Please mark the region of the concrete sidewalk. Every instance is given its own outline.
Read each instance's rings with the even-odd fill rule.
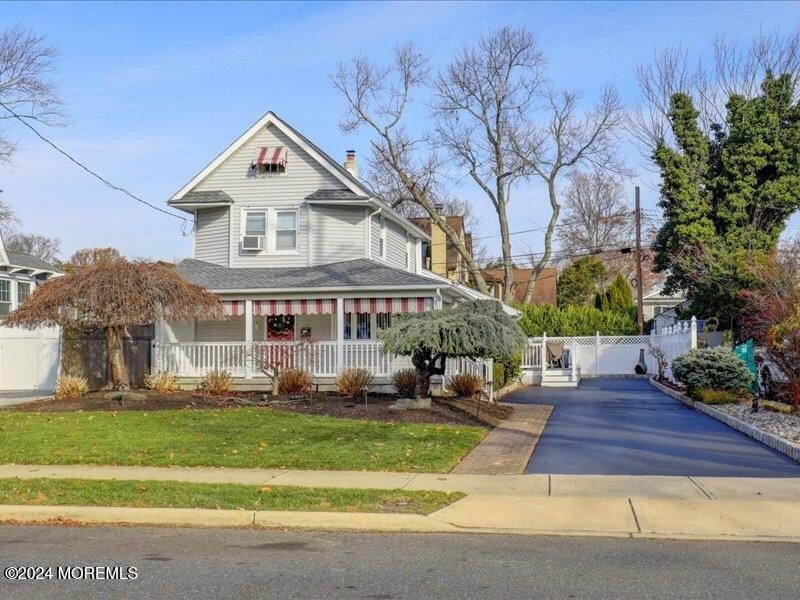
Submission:
[[[148,480],[261,485],[370,489],[397,489],[451,491],[474,495],[491,495],[566,498],[655,498],[697,500],[794,500],[800,502],[800,478],[758,478],[646,476],[564,475],[497,475],[405,473],[393,472],[289,470],[265,469],[236,469],[205,467],[163,467],[64,465],[0,465],[0,478],[58,478]]]
[[[0,465],[0,478],[61,478],[151,480],[259,485],[461,491],[467,496],[429,515],[306,512],[68,506],[0,506],[0,521],[102,524],[137,524],[197,527],[260,527],[341,531],[422,532],[501,532],[537,535],[597,535],[601,536],[719,540],[800,541],[800,478],[716,478],[553,475],[518,476],[506,475],[432,474],[201,468],[179,468],[65,465]]]

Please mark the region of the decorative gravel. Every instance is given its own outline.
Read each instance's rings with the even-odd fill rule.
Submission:
[[[761,410],[757,413],[753,413],[750,405],[735,404],[715,405],[714,408],[725,412],[761,430],[778,436],[796,443],[800,443],[800,416]]]

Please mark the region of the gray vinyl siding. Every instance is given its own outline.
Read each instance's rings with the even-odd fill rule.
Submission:
[[[233,258],[231,267],[273,267],[306,266],[308,262],[308,221],[304,199],[319,188],[341,188],[344,184],[274,126],[266,126],[196,186],[192,191],[223,191],[234,200],[231,212],[233,234],[229,240]],[[299,208],[298,219],[298,252],[293,254],[254,254],[240,252],[241,217],[243,208],[270,208]],[[287,146],[287,173],[257,177],[250,173],[249,167],[258,149],[264,146]],[[324,245],[324,240],[315,238],[315,246]],[[198,245],[196,257],[204,251]],[[363,244],[363,229],[360,235]]]
[[[229,260],[230,226],[230,212],[228,207],[221,208],[211,208],[198,210],[196,214],[195,249],[195,258],[204,261],[228,267]]]
[[[195,330],[195,341],[200,342],[212,342],[245,341],[245,316],[233,317],[226,321],[210,322],[197,322]]]
[[[386,264],[395,268],[406,269],[406,241],[405,232],[400,226],[393,222],[387,220],[387,249]]]
[[[370,224],[371,228],[370,245],[370,258],[377,260],[381,260],[380,251],[380,237],[381,233],[380,220],[380,216],[372,216]]]
[[[315,205],[311,214],[311,226],[314,238],[311,251],[311,265],[325,264],[364,258],[365,254],[365,213],[363,207],[339,207]]]

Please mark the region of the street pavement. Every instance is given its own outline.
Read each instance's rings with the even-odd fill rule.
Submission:
[[[196,530],[157,528],[83,528],[52,526],[0,526],[0,568],[27,566],[107,566],[136,567],[137,579],[124,581],[11,581],[0,575],[0,597],[20,599],[167,598],[215,599],[220,598],[366,598],[381,599],[430,598],[444,599],[489,598],[716,598],[737,599],[797,597],[800,589],[800,545],[735,542],[693,542],[591,538],[548,538],[506,535],[421,534],[349,534],[239,530]]]
[[[554,409],[525,472],[532,474],[637,475],[734,477],[800,477],[800,464],[710,417],[692,409],[653,388],[645,379],[583,379],[578,388],[552,388],[530,387],[511,394],[503,400],[512,403],[551,404]]]

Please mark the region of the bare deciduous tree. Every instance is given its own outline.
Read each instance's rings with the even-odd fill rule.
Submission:
[[[603,172],[624,175],[629,174],[617,151],[619,143],[618,134],[624,123],[624,110],[618,95],[611,87],[605,87],[596,105],[582,113],[580,109],[580,94],[568,91],[558,92],[551,90],[546,93],[544,105],[545,123],[541,126],[532,125],[515,143],[518,154],[531,169],[531,173],[545,185],[552,212],[544,237],[544,249],[538,259],[532,254],[530,258],[533,267],[524,302],[529,303],[534,291],[536,280],[551,260],[553,247],[553,239],[561,208],[559,186],[561,179],[575,169],[588,167]]]
[[[48,78],[55,70],[54,60],[58,53],[54,47],[45,44],[43,37],[16,26],[0,32],[0,102],[24,119],[41,122],[50,125],[61,125],[64,121],[63,106],[54,83]],[[0,162],[8,162],[18,147],[16,143],[0,131]],[[0,121],[15,118],[7,110],[1,110]]]
[[[435,78],[435,107],[437,138],[440,144],[486,195],[498,216],[504,272],[504,302],[513,300],[514,284],[512,252],[507,210],[513,186],[529,172],[528,163],[516,152],[520,132],[525,129],[544,78],[544,59],[534,36],[526,29],[507,26],[481,37],[475,45],[463,48],[443,72]]]
[[[101,264],[105,264],[125,260],[122,254],[114,247],[97,247],[93,248],[85,248],[75,251],[63,267],[68,272],[77,268],[86,267]]]
[[[437,198],[444,196],[441,183],[443,163],[428,135],[413,136],[402,124],[412,93],[424,85],[428,77],[427,59],[408,45],[397,47],[392,67],[379,67],[360,55],[347,63],[340,63],[330,79],[347,101],[347,115],[339,125],[344,132],[352,132],[363,126],[370,127],[375,135],[371,140],[372,154],[370,164],[373,184],[385,198],[393,198],[397,204],[407,201],[414,202],[423,208],[434,224],[441,228],[464,261],[479,291],[489,293],[479,267],[460,238],[440,212],[436,210]]]
[[[623,245],[632,239],[633,231],[632,210],[625,200],[623,184],[619,178],[601,173],[576,171],[568,175],[569,184],[563,192],[565,218],[559,228],[557,236],[560,246],[581,253],[591,253]]]
[[[13,231],[3,236],[6,249],[15,252],[31,255],[48,262],[57,262],[61,247],[61,241],[56,238],[52,238],[38,234],[25,233],[17,231]]]
[[[800,29],[787,34],[777,32],[760,32],[746,45],[723,34],[718,34],[711,39],[711,59],[705,61],[700,57],[693,57],[685,46],[668,47],[655,52],[650,63],[640,65],[634,70],[643,100],[630,112],[629,129],[643,153],[649,157],[659,141],[672,142],[668,116],[671,96],[679,91],[689,95],[700,114],[699,119],[704,132],[711,134],[713,124],[725,125],[725,105],[731,94],[738,94],[750,99],[760,93],[760,86],[768,70],[776,74],[789,74],[795,84],[800,80]]]

